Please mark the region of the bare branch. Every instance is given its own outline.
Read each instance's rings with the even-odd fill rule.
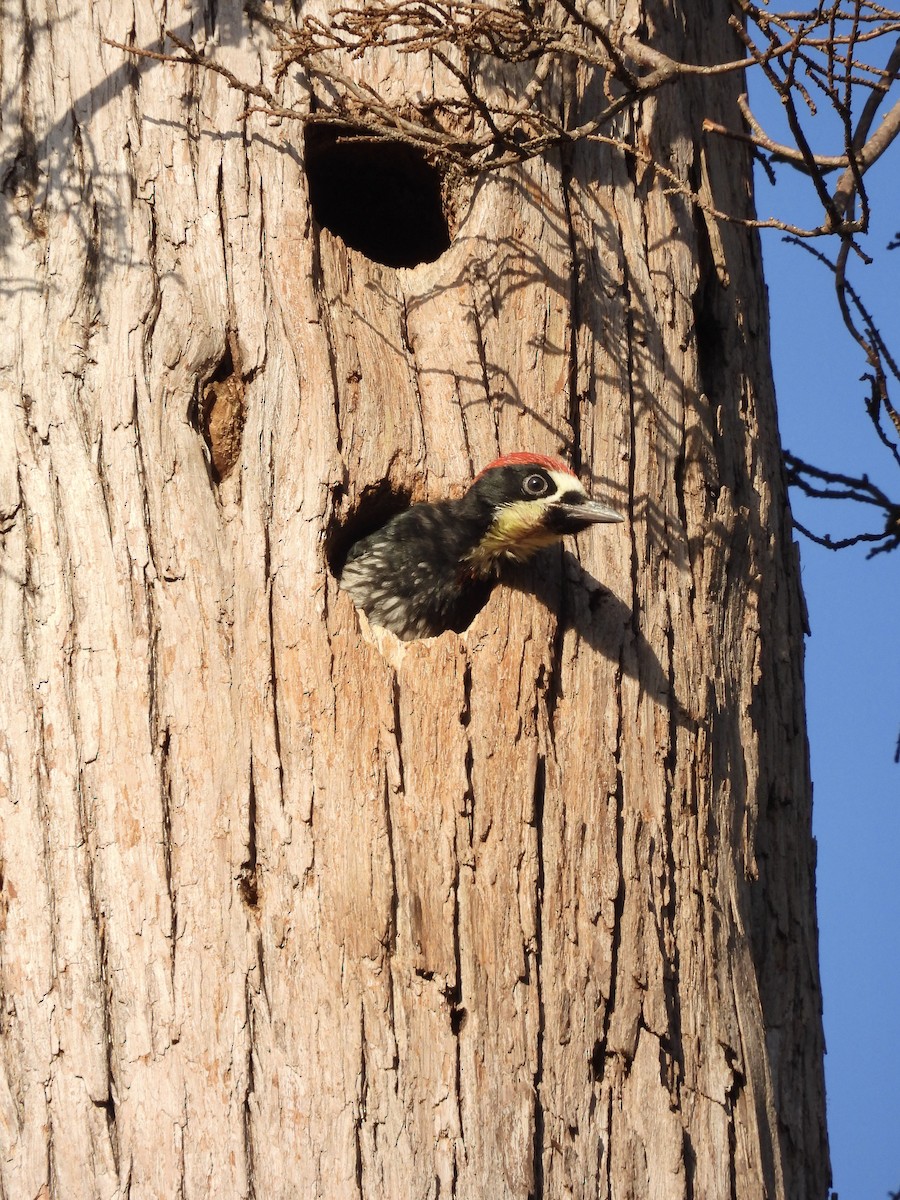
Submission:
[[[167,29],[166,36],[183,52],[182,56],[168,55],[124,44],[105,37],[101,38],[104,43],[138,57],[171,64],[200,66],[223,76],[232,88],[264,100],[269,104],[275,105],[274,98],[270,90],[263,85],[251,84],[241,80],[221,64],[202,56],[189,44]]]
[[[812,541],[831,550],[838,550],[862,543],[876,543],[868,556],[900,548],[900,504],[895,504],[864,475],[855,477],[817,468],[785,450],[784,457],[788,472],[788,482],[813,499],[848,500],[877,507],[885,514],[885,529],[879,533],[862,532],[843,539],[834,539],[829,535],[817,535],[795,519],[794,526]]]
[[[378,0],[357,8],[339,8],[326,20],[307,15],[291,25],[245,0],[245,12],[271,32],[278,60],[273,72],[273,87],[245,81],[171,32],[166,34],[180,53],[174,56],[106,40],[107,44],[139,58],[213,71],[246,97],[243,119],[256,111],[299,122],[350,126],[357,134],[412,145],[434,162],[473,174],[510,167],[560,146],[583,142],[605,145],[648,168],[665,195],[679,196],[711,218],[749,228],[782,230],[832,270],[838,303],[847,331],[866,356],[870,392],[864,407],[878,436],[900,467],[900,415],[889,398],[889,377],[900,382],[900,370],[846,274],[851,252],[865,258],[854,237],[869,223],[864,175],[900,134],[900,99],[894,103],[873,133],[875,119],[900,72],[900,13],[871,0],[822,0],[810,10],[775,12],[755,0],[734,0],[740,14],[729,21],[745,51],[739,59],[707,64],[679,61],[624,31],[599,0],[561,0],[549,18],[544,9],[473,0]],[[748,144],[770,172],[772,163],[785,162],[808,175],[824,215],[820,224],[804,228],[776,218],[758,219],[720,211],[709,194],[695,190],[684,176],[652,153],[641,138],[624,136],[616,121],[646,98],[687,77],[715,77],[753,69],[761,73],[780,98],[791,133],[790,145],[773,140],[755,117],[744,93],[736,101],[743,129],[705,118],[701,130]],[[824,471],[787,454],[791,485],[818,499],[841,499],[876,507],[885,514],[885,531],[837,540],[797,527],[813,540],[832,549],[870,541],[876,554],[900,547],[900,509],[867,479]],[[442,67],[443,91],[419,103],[389,101],[357,74],[356,64],[370,53],[387,49],[403,55],[422,55]],[[603,104],[577,125],[569,124],[546,103],[546,84],[554,72],[574,67],[601,74]],[[839,119],[842,135],[841,154],[814,153],[807,125],[817,112],[821,102]],[[292,67],[302,72],[315,99],[313,104],[287,108],[276,100],[279,84]],[[808,245],[810,240],[836,234],[841,244],[834,261]],[[889,35],[895,42],[885,67],[864,59]],[[867,96],[855,128],[850,121],[861,91]],[[826,185],[826,174],[841,171],[833,192]]]
[[[875,134],[851,157],[851,164],[840,178],[833,196],[834,205],[838,212],[843,213],[848,209],[857,186],[857,178],[852,166],[854,162],[860,176],[880,157],[900,133],[900,100],[898,100],[883,120]]]
[[[730,129],[707,118],[703,120],[702,127],[704,131],[711,132],[752,145],[769,153],[775,161],[785,162],[798,167],[808,173],[807,162],[802,152],[795,147],[777,143],[768,137],[755,119],[749,107],[747,95],[743,93],[738,99],[739,110],[750,128],[750,133]],[[814,155],[815,164],[823,170],[831,170],[847,166],[847,155],[834,156]]]
[[[128,52],[163,61],[187,62],[216,72],[248,97],[263,101],[269,113],[295,120],[346,121],[372,133],[416,145],[431,158],[474,173],[511,166],[564,144],[609,137],[610,143],[633,156],[635,148],[614,135],[613,122],[641,99],[686,76],[714,76],[752,68],[761,70],[781,97],[795,144],[776,143],[758,124],[743,96],[738,104],[750,133],[705,120],[703,130],[736,139],[807,173],[825,214],[823,224],[804,228],[774,219],[749,223],[810,238],[836,233],[845,237],[866,228],[868,213],[861,177],[900,131],[900,104],[895,107],[873,136],[867,138],[876,110],[897,74],[900,41],[885,69],[860,61],[859,47],[900,29],[900,14],[868,0],[832,0],[811,10],[776,14],[750,0],[737,0],[744,19],[731,21],[747,52],[743,58],[709,65],[679,61],[621,30],[598,0],[560,0],[563,21],[550,22],[542,10],[501,6],[477,0],[377,0],[360,8],[339,8],[327,22],[310,15],[291,25],[256,7],[254,0],[246,0],[246,12],[273,32],[280,61],[274,73],[277,81],[292,64],[329,86],[328,101],[317,104],[315,115],[284,108],[265,85],[247,84],[173,35],[184,57],[168,57],[115,43]],[[372,51],[387,48],[403,54],[427,54],[442,65],[457,89],[419,105],[396,105],[354,78],[351,63]],[[555,65],[569,62],[604,72],[607,104],[576,127],[568,127],[541,107],[542,86]],[[815,154],[800,118],[796,97],[813,114],[817,108],[799,76],[801,69],[827,96],[845,128],[844,154]],[[498,100],[504,89],[484,90],[482,72],[472,73],[465,64],[466,55],[491,57],[498,68],[534,63],[534,74],[524,87],[517,75],[515,88],[522,95],[514,105]],[[852,88],[863,86],[871,93],[852,138],[849,119]],[[664,162],[652,164],[677,192],[691,194],[684,182],[668,176]],[[843,170],[833,195],[825,184],[826,171]],[[858,219],[851,210],[853,196],[859,196],[863,212]],[[713,212],[718,219],[731,220],[730,214]]]

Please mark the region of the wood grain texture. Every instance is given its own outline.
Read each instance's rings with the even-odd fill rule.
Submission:
[[[0,1192],[18,1197],[575,1197],[824,1200],[828,1184],[808,766],[803,713],[802,606],[780,462],[758,244],[746,231],[716,226],[596,144],[478,181],[450,248],[436,263],[399,271],[370,262],[310,222],[299,125],[240,115],[244,102],[215,75],[127,59],[100,36],[157,48],[164,23],[202,43],[210,6],[8,0],[2,11],[0,431],[0,834],[2,838]],[[326,542],[368,487],[386,482],[420,500],[450,494],[499,453],[523,448],[572,455],[594,493],[628,512],[627,526],[591,531],[499,588],[467,632],[405,645],[369,632],[327,568]],[[725,208],[751,209],[750,165],[740,147],[696,143],[697,115],[724,112],[735,85],[718,81],[645,101],[635,119],[646,144]],[[693,46],[674,9],[628,6],[624,20],[686,55],[733,55],[724,5],[703,9],[703,46]],[[211,469],[198,402],[227,361],[241,409],[226,474]],[[231,0],[219,0],[216,57],[248,80],[273,62],[267,40]],[[413,66],[379,56],[376,66],[403,96]],[[567,103],[590,105],[591,90],[574,78]]]

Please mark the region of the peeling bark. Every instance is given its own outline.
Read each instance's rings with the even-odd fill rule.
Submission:
[[[801,597],[781,471],[758,244],[746,231],[714,227],[599,145],[480,180],[445,255],[409,271],[378,266],[311,223],[298,127],[240,115],[244,102],[215,75],[125,59],[100,37],[157,46],[166,5],[89,0],[62,13],[50,0],[9,0],[1,14],[4,115],[0,153],[4,316],[0,328],[0,828],[2,838],[0,1188],[5,1196],[442,1197],[824,1198],[828,1182],[808,768],[803,712]],[[448,494],[500,451],[568,452],[596,492],[627,509],[630,529],[590,533],[499,587],[467,633],[407,644],[370,635],[328,569],[326,542],[370,487],[428,499]],[[749,160],[737,144],[697,145],[688,137],[690,108],[717,115],[735,84],[716,80],[644,104],[636,119],[653,149],[727,209],[752,205]],[[266,39],[231,0],[216,5],[218,58],[248,80],[270,59]],[[627,18],[691,45],[674,10]],[[703,17],[706,56],[730,37],[721,6]],[[211,32],[213,6],[196,4],[177,31],[185,38]]]

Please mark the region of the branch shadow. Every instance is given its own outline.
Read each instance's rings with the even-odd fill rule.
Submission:
[[[568,549],[551,549],[541,553],[529,564],[511,565],[502,572],[502,585],[533,596],[556,617],[560,631],[573,631],[585,645],[619,667],[623,673],[637,680],[645,693],[672,710],[678,723],[687,723],[685,707],[676,693],[668,672],[640,628],[636,612],[584,568],[578,558]],[[623,654],[625,643],[630,644],[630,653]]]

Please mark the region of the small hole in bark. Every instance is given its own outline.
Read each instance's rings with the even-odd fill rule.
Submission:
[[[244,904],[253,909],[257,909],[259,900],[258,885],[258,879],[256,867],[245,864],[241,867],[238,879],[238,888]]]
[[[451,1031],[454,1036],[458,1036],[466,1020],[468,1014],[465,1008],[460,1007],[451,1010],[450,1017]]]
[[[364,488],[348,515],[342,520],[334,517],[326,534],[325,545],[326,559],[330,570],[335,577],[340,578],[350,549],[356,542],[381,528],[392,517],[410,507],[411,495],[407,490],[395,490],[387,480]]]
[[[415,148],[389,139],[375,138],[367,131],[349,126],[309,124],[305,137],[305,163],[313,215],[318,224],[370,259],[392,267],[411,267],[437,259],[450,246],[450,234],[442,200],[442,173]]]
[[[217,484],[229,475],[240,457],[242,436],[245,418],[245,391],[236,339],[229,334],[228,344],[222,358],[212,373],[203,383],[196,412],[197,423],[209,449],[213,478]]]
[[[604,1044],[600,1041],[596,1041],[594,1045],[590,1060],[591,1079],[595,1082],[599,1081],[603,1078],[605,1053]]]

